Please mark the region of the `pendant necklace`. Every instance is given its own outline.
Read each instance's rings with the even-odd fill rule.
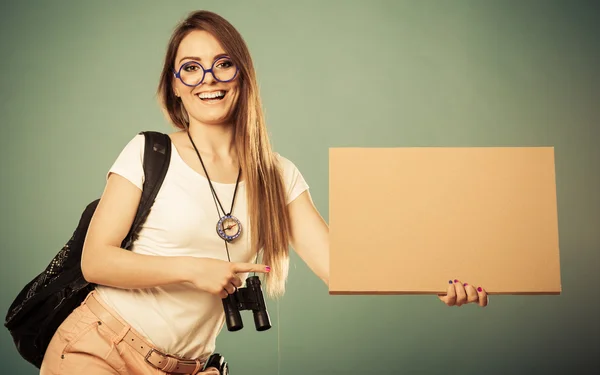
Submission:
[[[202,159],[199,152],[190,135],[189,131],[187,131],[188,137],[190,140],[200,161],[207,178],[213,197],[219,218],[216,227],[216,231],[220,238],[226,241],[226,243],[234,240],[240,236],[242,231],[241,223],[236,217],[231,214],[233,210],[236,195],[238,188],[241,171],[241,166],[239,170],[231,205],[231,209],[228,214],[224,209],[216,193]],[[224,212],[221,217],[221,211]]]

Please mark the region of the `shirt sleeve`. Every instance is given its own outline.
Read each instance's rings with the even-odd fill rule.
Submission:
[[[309,189],[309,186],[301,173],[294,163],[288,159],[276,153],[283,175],[284,183],[286,190],[286,204],[290,203],[298,197],[304,191]]]
[[[111,173],[119,174],[121,176],[127,179],[141,190],[143,190],[144,177],[143,164],[143,159],[145,144],[145,138],[143,134],[137,134],[134,138],[130,140],[120,153],[107,173],[106,178],[108,179]]]

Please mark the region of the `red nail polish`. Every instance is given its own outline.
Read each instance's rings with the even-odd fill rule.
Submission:
[[[479,287],[476,289],[480,292],[482,292],[482,288],[480,287]]]
[[[266,266],[266,270],[268,273],[271,269],[271,267],[270,266]]]
[[[469,284],[465,283],[464,282],[464,286],[467,286]]]
[[[458,280],[456,279],[453,281],[456,283],[458,283]]]

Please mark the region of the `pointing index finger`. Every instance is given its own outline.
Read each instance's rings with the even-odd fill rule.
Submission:
[[[235,263],[234,262],[233,267],[234,272],[238,273],[253,272],[261,272],[266,273],[270,272],[270,267],[265,265],[260,264],[248,263]]]

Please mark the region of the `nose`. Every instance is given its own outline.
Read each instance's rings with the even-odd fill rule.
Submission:
[[[205,71],[204,78],[202,84],[210,84],[215,82],[216,80],[213,70],[211,69]]]

